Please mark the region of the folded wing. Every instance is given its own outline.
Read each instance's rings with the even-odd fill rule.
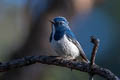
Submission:
[[[80,55],[84,61],[89,62],[81,46],[77,40],[76,39],[73,33],[72,34],[72,30],[71,32],[69,29],[65,31],[65,33],[68,38],[68,40],[72,42],[76,45],[80,52]]]

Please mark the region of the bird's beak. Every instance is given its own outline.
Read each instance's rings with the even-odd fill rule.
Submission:
[[[55,24],[55,22],[51,20],[48,20],[53,24]]]

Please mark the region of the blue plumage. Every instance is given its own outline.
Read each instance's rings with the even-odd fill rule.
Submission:
[[[60,16],[53,19],[54,23],[55,22],[63,21],[68,24],[68,21],[65,19],[67,18],[61,17]]]
[[[62,56],[66,57],[67,58],[74,59],[78,56],[80,55],[82,58],[82,60],[88,62],[88,61],[84,52],[79,43],[76,39],[74,33],[73,33],[68,25],[68,20],[67,22],[66,18],[62,17],[57,17],[53,19],[54,20],[50,22],[52,22],[52,32],[50,36],[50,42],[56,52],[57,53]]]
[[[76,38],[72,31],[68,29],[68,30],[65,31],[65,33],[67,36],[68,37],[73,40],[76,40]]]
[[[54,36],[54,40],[58,41],[59,40],[64,36],[65,30],[63,29],[64,30],[60,29],[62,30],[56,30]]]
[[[56,41],[61,39],[61,37],[62,39],[65,34],[70,38],[76,39],[75,36],[71,31],[71,30],[65,27],[59,27],[55,32],[54,38]]]

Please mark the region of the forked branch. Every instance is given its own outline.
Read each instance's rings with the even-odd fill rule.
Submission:
[[[86,72],[90,74],[98,75],[107,79],[108,80],[120,80],[118,77],[109,70],[93,64],[95,62],[95,58],[96,52],[97,49],[94,49],[95,47],[95,45],[92,52],[91,63],[89,64],[90,63],[78,62],[80,61],[65,60],[64,58],[55,56],[27,56],[23,58],[19,59],[4,63],[0,63],[0,72],[3,72],[14,69],[14,68],[18,68],[31,65],[37,63],[47,64],[50,65],[54,65],[68,68],[81,71],[84,72]],[[93,39],[92,43],[94,40],[94,38],[91,39]],[[92,69],[91,67],[92,64]]]

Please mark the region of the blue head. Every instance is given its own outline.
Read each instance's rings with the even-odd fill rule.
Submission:
[[[63,17],[55,17],[51,22],[53,25],[55,29],[62,27],[63,28],[64,27],[69,28],[67,19]]]
[[[64,34],[68,33],[72,34],[72,33],[68,25],[68,20],[67,22],[66,18],[62,17],[57,17],[55,18],[51,21],[50,21],[52,24],[52,32],[50,37],[50,41],[51,41],[53,37],[55,40],[60,40],[64,35]]]

